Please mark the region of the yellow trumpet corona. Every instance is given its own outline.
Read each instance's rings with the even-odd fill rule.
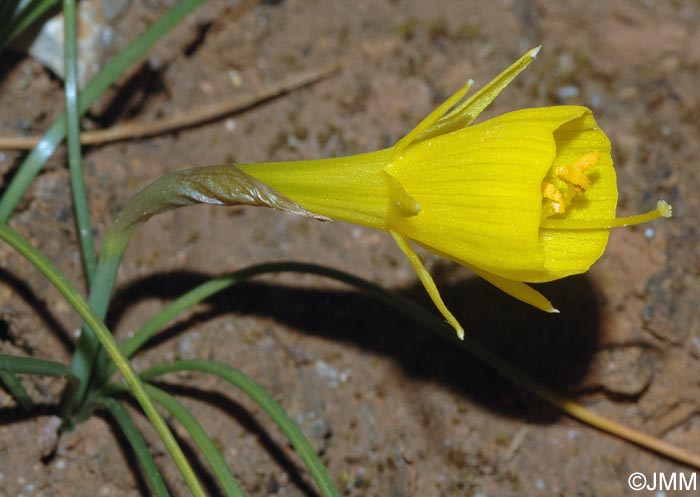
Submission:
[[[514,78],[536,57],[540,47],[533,49],[471,97],[464,99],[472,84],[471,80],[391,148],[349,157],[292,162],[239,165],[240,169],[314,213],[390,232],[408,258],[438,309],[462,338],[464,330],[444,304],[433,281],[410,242],[467,267],[497,287],[516,298],[548,312],[558,312],[544,296],[525,283],[555,280],[587,271],[605,250],[610,228],[644,222],[672,214],[670,206],[661,201],[654,211],[629,218],[616,218],[617,188],[609,140],[595,121],[590,110],[579,106],[558,106],[518,110],[475,124],[471,123]]]

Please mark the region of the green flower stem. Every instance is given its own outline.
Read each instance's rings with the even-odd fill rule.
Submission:
[[[95,273],[88,302],[98,318],[102,321],[105,317],[107,308],[122,256],[126,245],[122,246],[107,235],[103,244],[102,251]],[[73,395],[68,397],[72,407],[67,408],[69,412],[78,407],[87,394],[94,358],[98,349],[99,340],[87,322],[84,322],[76,350],[72,359],[71,369],[75,377],[79,379],[79,384]]]
[[[227,497],[245,497],[239,483],[228,466],[223,456],[212,439],[192,413],[178,400],[161,389],[149,384],[145,384],[145,388],[154,401],[167,410],[187,431],[209,464],[222,489]],[[107,390],[128,391],[124,385],[110,385]]]
[[[166,447],[195,497],[205,497],[205,492],[169,428],[149,397],[140,379],[136,374],[128,361],[121,353],[111,333],[81,295],[59,270],[33,246],[7,225],[0,224],[0,238],[16,250],[39,270],[62,295],[77,312],[83,320],[96,334],[100,342],[123,376],[150,421]]]
[[[197,6],[203,3],[203,0],[182,0],[157,20],[140,36],[125,49],[112,59],[85,87],[81,93],[78,104],[78,112],[82,115],[124,72],[131,65],[142,56],[159,40]],[[66,121],[65,114],[61,114],[52,124],[43,136],[41,140],[27,156],[5,191],[0,201],[0,223],[6,223],[29,186],[46,162],[66,135]]]
[[[132,448],[139,464],[149,484],[151,490],[156,497],[170,497],[170,494],[158,469],[145,441],[126,411],[115,399],[106,397],[91,399],[86,407],[90,408],[95,405],[105,407],[116,422]]]
[[[190,205],[205,204],[230,206],[239,205],[264,206],[297,214],[318,218],[287,198],[282,196],[232,165],[202,167],[174,172],[161,177],[133,196],[128,202],[106,234],[89,301],[97,316],[103,319],[106,313],[121,258],[134,231],[153,216],[166,211]],[[98,349],[97,339],[88,327],[84,326],[73,361],[72,370],[81,383],[76,398],[78,404],[84,397]]]
[[[76,27],[77,21],[76,0],[63,0],[64,34],[64,60],[67,140],[68,144],[68,158],[72,193],[76,218],[77,231],[88,288],[91,287],[96,265],[96,252],[90,224],[89,205],[86,188],[84,181],[81,153],[78,100]]]
[[[227,381],[241,390],[260,406],[274,421],[300,456],[324,497],[341,497],[332,479],[317,454],[300,429],[269,393],[248,376],[239,371],[224,364],[206,360],[187,360],[153,367],[142,373],[141,377],[145,380],[167,373],[181,371],[198,371],[216,375]]]

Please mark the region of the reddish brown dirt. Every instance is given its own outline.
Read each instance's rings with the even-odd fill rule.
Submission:
[[[675,204],[673,220],[612,233],[606,256],[586,275],[543,287],[563,313],[546,316],[502,295],[461,268],[428,257],[444,295],[469,330],[504,356],[594,411],[694,451],[700,447],[700,319],[696,310],[700,297],[699,209],[700,105],[700,3],[692,1],[416,0],[287,0],[260,5],[235,22],[221,21],[233,2],[208,2],[164,42],[83,121],[88,129],[129,119],[146,120],[246,92],[302,69],[337,61],[342,69],[333,77],[228,119],[164,136],[85,149],[85,160],[94,224],[99,240],[129,196],[162,173],[193,165],[325,157],[369,151],[393,143],[469,77],[481,86],[531,46],[544,45],[539,58],[487,111],[488,116],[522,107],[569,103],[589,105],[613,142],[620,193],[620,215],[649,210],[660,196]],[[628,474],[691,470],[563,417],[477,362],[369,298],[317,277],[279,276],[244,285],[200,307],[177,323],[166,338],[135,358],[136,368],[175,358],[207,357],[240,368],[268,388],[311,437],[346,496],[616,496],[629,494]],[[427,303],[409,265],[387,235],[338,222],[326,224],[259,209],[198,207],[159,216],[136,234],[123,262],[110,322],[121,339],[167,302],[204,278],[265,261],[289,259],[323,263],[371,279]],[[51,412],[27,420],[0,389],[0,496],[138,496],[144,490],[114,429],[104,418],[93,418],[60,439],[55,456],[43,461],[38,444]],[[249,496],[316,496],[298,460],[263,413],[220,382],[194,375],[172,378],[184,400],[216,439]],[[0,249],[0,351],[68,361],[78,319],[35,270],[3,244]],[[77,283],[81,284],[64,151],[60,150],[37,179],[11,222]],[[0,74],[0,132],[10,136],[42,131],[61,108],[61,84],[33,60],[4,54]],[[115,26],[116,46],[123,46],[171,2],[136,2]],[[62,385],[59,381],[25,378],[33,397],[48,407],[57,400]],[[187,493],[153,432],[145,431],[175,495]],[[9,179],[21,157],[17,152],[0,153],[0,173]]]

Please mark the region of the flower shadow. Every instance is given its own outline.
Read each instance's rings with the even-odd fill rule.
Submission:
[[[573,396],[578,392],[587,388],[585,382],[592,366],[593,357],[600,346],[601,329],[598,292],[587,275],[580,275],[536,286],[560,310],[559,314],[549,314],[514,299],[478,277],[457,280],[450,274],[457,268],[449,263],[439,263],[432,271],[446,301],[457,317],[464,325],[471,339],[537,382],[565,396]],[[522,388],[503,378],[490,367],[477,359],[464,361],[465,350],[448,346],[434,352],[440,358],[441,370],[435,374],[441,378],[446,375],[459,390],[470,392],[475,399],[481,399],[484,404],[506,414],[524,415],[534,422],[551,422],[562,413],[523,393]],[[408,291],[409,298],[430,305],[420,286]],[[474,385],[473,377],[478,377],[480,385]]]
[[[333,340],[394,361],[408,376],[424,382],[434,382],[501,414],[527,418],[531,421],[549,423],[557,419],[560,413],[529,398],[517,387],[461,348],[426,331],[422,326],[392,310],[373,297],[353,290],[322,289],[254,281],[239,284],[210,298],[205,308],[165,329],[148,346],[154,346],[211,319],[235,314],[270,318],[301,333]],[[516,301],[476,277],[456,280],[448,275],[453,265],[437,266],[434,273],[445,299],[466,327],[468,336],[539,382],[561,393],[569,394],[578,390],[589,369],[599,342],[599,319],[594,288],[584,275],[541,286],[561,310],[561,314],[548,314]],[[116,294],[108,321],[114,327],[130,307],[147,298],[172,299],[208,279],[205,274],[180,271],[153,275],[131,282]],[[433,310],[420,282],[398,292]]]

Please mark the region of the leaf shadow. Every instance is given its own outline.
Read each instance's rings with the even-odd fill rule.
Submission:
[[[533,422],[550,423],[559,418],[560,412],[522,394],[522,390],[460,348],[425,331],[422,327],[371,296],[353,290],[319,289],[249,280],[223,291],[207,300],[207,307],[163,330],[148,346],[161,343],[207,320],[231,314],[270,318],[309,335],[323,337],[389,358],[401,367],[408,377],[439,384],[502,415],[524,417]],[[562,314],[548,314],[517,301],[478,278],[456,279],[450,277],[451,265],[437,266],[434,272],[437,283],[448,305],[465,327],[471,338],[540,383],[564,395],[577,391],[590,368],[592,358],[600,343],[600,329],[597,292],[587,277],[579,276],[537,287],[554,300]],[[117,292],[108,319],[113,330],[129,308],[145,298],[173,299],[208,279],[204,274],[180,271],[152,275],[132,282]],[[433,308],[420,283],[397,291],[429,309]]]
[[[45,303],[41,299],[26,282],[7,269],[0,268],[0,281],[7,286],[31,308],[33,312],[58,339],[67,352],[71,352],[74,348],[74,343],[68,332],[53,313],[47,308]],[[9,341],[13,341],[13,337],[11,333],[7,333]],[[0,316],[0,323],[5,323],[4,319]],[[5,339],[0,335],[0,341]]]

